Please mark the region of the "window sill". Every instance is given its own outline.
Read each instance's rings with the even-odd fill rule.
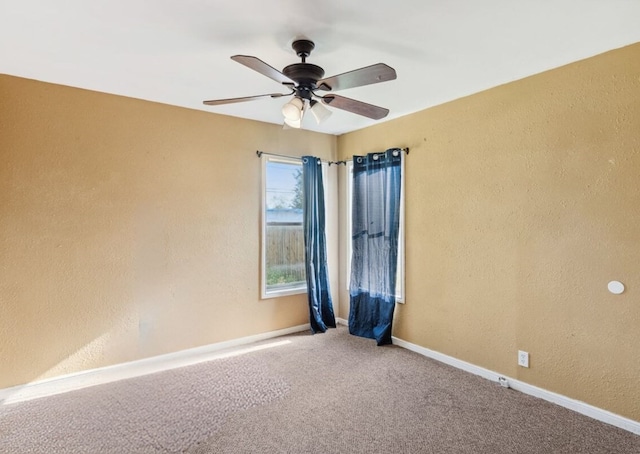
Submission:
[[[307,294],[306,284],[304,287],[300,287],[292,288],[289,287],[280,289],[275,289],[262,293],[261,299],[271,299],[286,296],[301,294]]]

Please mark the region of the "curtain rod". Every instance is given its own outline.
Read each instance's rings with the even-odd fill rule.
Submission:
[[[257,157],[259,158],[263,155],[273,156],[278,157],[284,158],[301,160],[303,157],[296,156],[292,156],[265,152],[258,150],[256,152]],[[333,164],[338,165],[343,165],[352,160],[332,161],[320,161],[325,162],[330,166]],[[408,156],[410,150],[407,146],[403,148],[399,148],[400,150],[405,152]]]

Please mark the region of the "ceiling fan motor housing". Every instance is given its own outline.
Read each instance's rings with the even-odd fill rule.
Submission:
[[[311,40],[301,39],[293,42],[292,47],[298,56],[302,59],[302,63],[297,63],[286,66],[281,72],[296,83],[296,94],[301,97],[307,99],[311,99],[311,92],[317,88],[316,84],[318,80],[322,79],[325,73],[322,67],[312,64],[306,63],[306,59],[314,48],[315,44]]]
[[[321,79],[324,75],[324,69],[316,65],[308,63],[296,63],[287,66],[283,69],[282,73],[295,82],[296,82],[297,86],[306,88],[311,90],[315,90],[317,81]]]

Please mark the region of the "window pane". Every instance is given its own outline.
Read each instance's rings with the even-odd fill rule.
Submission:
[[[265,293],[295,290],[306,291],[306,282],[305,278],[302,197],[302,163],[268,160],[266,164],[264,252],[265,274],[264,278]]]

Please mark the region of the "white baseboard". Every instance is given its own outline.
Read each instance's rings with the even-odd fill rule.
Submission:
[[[473,374],[497,382],[500,377],[507,378],[510,388],[534,396],[577,412],[592,418],[612,425],[636,434],[640,436],[640,422],[635,421],[575,399],[540,388],[458,359],[403,340],[392,336],[393,344],[399,346]]]
[[[185,350],[105,367],[98,368],[29,383],[0,390],[0,405],[21,402],[71,391],[97,385],[187,366],[230,355],[222,351],[265,340],[310,329],[308,324],[283,329],[240,338]]]
[[[348,320],[340,318],[336,318],[336,322],[339,326],[340,325],[348,326]]]

